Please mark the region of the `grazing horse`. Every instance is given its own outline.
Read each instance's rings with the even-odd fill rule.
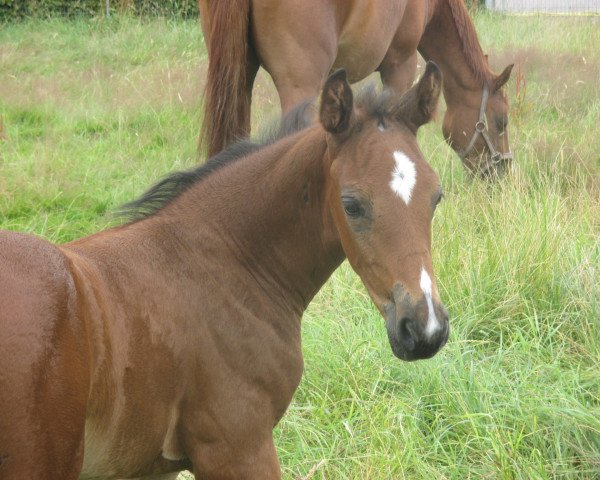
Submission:
[[[431,220],[441,194],[439,179],[423,157],[416,140],[417,129],[431,118],[441,90],[441,71],[430,63],[419,83],[400,99],[388,94],[368,94],[355,100],[343,69],[333,74],[324,85],[318,123],[260,147],[248,141],[236,144],[194,170],[172,174],[127,207],[135,215],[129,223],[59,246],[34,236],[0,231],[0,479],[153,478],[191,468],[198,479],[278,479],[281,473],[271,432],[288,407],[303,372],[300,319],[309,302],[346,256],[382,314],[393,353],[404,361],[432,357],[447,341],[449,324],[434,281],[431,253]]]
[[[512,64],[497,76],[490,70],[463,0],[230,0],[226,1],[198,0],[201,20],[207,46],[209,62],[200,145],[206,144],[209,154],[215,154],[238,137],[249,133],[252,86],[260,65],[271,75],[278,92],[283,113],[287,113],[298,102],[315,97],[329,72],[337,67],[346,69],[351,82],[357,82],[377,70],[384,84],[403,94],[412,85],[417,67],[417,50],[427,60],[436,61],[444,75],[444,96],[448,107],[443,122],[443,132],[447,141],[458,154],[469,172],[486,177],[501,176],[512,160],[508,140],[508,102],[502,87],[509,79]]]

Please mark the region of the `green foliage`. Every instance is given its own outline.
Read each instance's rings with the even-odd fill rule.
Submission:
[[[198,18],[198,9],[196,0],[134,0],[133,10],[138,14],[146,15],[177,16],[183,18]]]
[[[52,16],[60,16],[67,17],[105,15],[108,6],[109,14],[126,11],[140,15],[175,17],[188,18],[198,16],[197,2],[193,0],[0,0],[0,21],[5,21],[27,17],[45,18]]]
[[[54,16],[67,16],[69,17],[82,15],[89,16],[95,15],[102,11],[102,5],[101,0],[0,0],[0,20],[9,20],[15,18],[21,18],[27,16],[43,17]]]

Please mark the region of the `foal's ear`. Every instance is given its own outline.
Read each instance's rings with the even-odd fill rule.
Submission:
[[[495,78],[493,88],[493,92],[497,91],[508,82],[509,78],[510,78],[511,72],[514,66],[514,64],[509,64],[499,76]]]
[[[347,80],[346,70],[339,69],[330,76],[325,83],[321,96],[320,113],[320,121],[326,131],[335,134],[345,133],[350,127],[353,116],[353,96],[351,88]]]
[[[400,107],[398,113],[400,120],[407,120],[413,128],[415,132],[422,125],[428,122],[434,117],[442,87],[442,74],[438,66],[433,62],[429,61],[426,65],[425,71],[417,84],[412,87],[402,98]]]

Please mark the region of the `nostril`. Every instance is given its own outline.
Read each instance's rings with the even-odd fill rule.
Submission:
[[[416,345],[414,327],[414,322],[411,318],[403,317],[399,323],[399,336],[402,343],[404,347],[407,351],[413,351]]]

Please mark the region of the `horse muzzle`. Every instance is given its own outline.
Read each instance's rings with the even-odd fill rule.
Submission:
[[[486,156],[484,158],[479,169],[479,174],[482,179],[491,181],[502,180],[506,175],[512,171],[513,165],[513,156],[512,152],[503,153],[495,152],[495,154]]]
[[[394,289],[392,300],[384,306],[384,312],[388,337],[393,353],[399,358],[405,361],[411,361],[430,358],[436,354],[446,343],[449,335],[449,320],[447,311],[442,304],[424,295],[419,300],[415,302],[411,296],[399,283]]]

